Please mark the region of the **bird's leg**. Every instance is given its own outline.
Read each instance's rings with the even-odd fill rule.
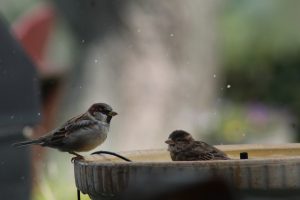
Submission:
[[[75,159],[83,159],[83,156],[74,152],[69,152],[69,153],[74,155],[77,157],[73,157],[71,160],[72,164],[73,163]]]

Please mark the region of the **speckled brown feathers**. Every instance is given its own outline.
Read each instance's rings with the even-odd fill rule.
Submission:
[[[37,139],[33,140],[26,141],[13,144],[14,146],[19,147],[34,144],[48,147],[55,148],[61,151],[68,152],[72,154],[79,155],[76,152],[88,151],[93,149],[104,142],[106,138],[109,131],[110,123],[113,116],[117,115],[108,104],[102,103],[94,103],[88,110],[88,111],[80,115],[69,120],[61,126],[45,135]]]
[[[229,159],[227,155],[225,153],[218,149],[204,142],[200,141],[195,141],[191,135],[185,131],[181,130],[176,130],[171,133],[167,141],[166,142],[168,145],[168,149],[170,153],[171,159],[174,161],[187,161],[208,160],[227,160]]]

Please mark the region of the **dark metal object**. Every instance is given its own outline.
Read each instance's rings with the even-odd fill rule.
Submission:
[[[248,153],[246,152],[241,152],[240,155],[240,159],[248,159]]]
[[[80,194],[80,190],[77,189],[77,200],[80,200],[81,199]]]
[[[90,155],[99,154],[107,154],[115,156],[124,160],[128,162],[133,162],[131,160],[123,156],[113,152],[107,151],[95,151],[97,152],[94,152]]]
[[[8,26],[0,14],[0,94],[1,92],[0,104],[0,187],[1,199],[20,200],[18,199],[27,200],[30,198],[31,186],[30,161],[30,153],[28,147],[21,150],[11,147],[11,144],[17,141],[24,140],[22,132],[25,126],[32,126],[38,123],[39,119],[41,118],[39,96],[39,80],[33,64],[17,41],[10,32]]]

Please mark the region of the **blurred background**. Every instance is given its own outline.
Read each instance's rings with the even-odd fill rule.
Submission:
[[[293,0],[280,1],[242,0],[186,0],[125,1],[119,0],[38,0],[1,0],[0,5],[0,16],[9,25],[11,33],[20,43],[34,64],[40,87],[40,103],[41,111],[37,113],[40,119],[37,125],[25,128],[26,137],[37,137],[56,127],[72,117],[85,111],[94,102],[107,102],[120,114],[113,119],[108,139],[99,149],[114,151],[122,151],[142,149],[166,148],[164,141],[172,130],[181,129],[189,131],[197,138],[212,144],[260,143],[264,144],[298,142],[300,138],[300,96],[297,92],[300,82],[300,28],[298,20],[300,2]],[[51,199],[74,199],[76,194],[70,155],[53,150],[32,147],[32,181],[33,185],[32,200]],[[26,91],[21,91],[26,96]]]

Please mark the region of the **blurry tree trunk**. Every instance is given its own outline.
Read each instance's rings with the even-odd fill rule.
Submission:
[[[183,1],[179,0],[169,1],[155,0],[157,1],[128,1],[126,5],[122,4],[122,8],[118,12],[121,24],[105,34],[102,34],[90,44],[84,64],[84,74],[81,84],[82,89],[79,96],[82,97],[81,111],[85,110],[89,105],[95,102],[106,102],[112,105],[119,114],[112,122],[111,132],[108,139],[103,148],[112,148],[116,150],[121,150],[165,147],[164,141],[173,129],[185,129],[194,133],[201,128],[208,118],[214,105],[216,80],[213,75],[217,73],[218,59],[216,49],[216,28],[217,0],[191,0]],[[106,12],[107,16],[116,17],[116,15],[103,7],[99,7],[102,12]],[[103,29],[115,26],[101,24]],[[93,8],[97,7],[97,1],[92,1]],[[94,23],[96,27],[97,18]]]

